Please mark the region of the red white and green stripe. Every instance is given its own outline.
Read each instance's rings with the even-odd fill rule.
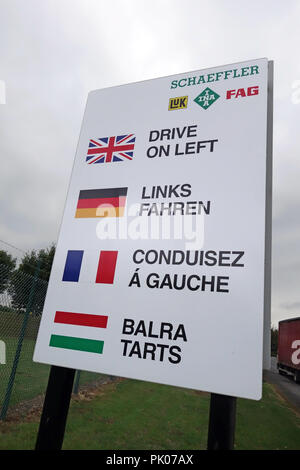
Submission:
[[[83,337],[78,337],[64,335],[52,334],[50,340],[49,346],[57,348],[81,351],[86,352],[99,354],[103,354],[104,341]],[[61,311],[56,311],[54,322],[55,324],[71,325],[94,328],[107,328],[108,316],[82,313],[67,312]]]

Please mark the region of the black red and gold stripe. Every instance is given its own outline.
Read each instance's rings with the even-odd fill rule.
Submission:
[[[121,188],[112,188],[98,189],[80,190],[75,217],[79,218],[114,217],[123,217],[126,203],[127,191],[128,187],[123,187]]]

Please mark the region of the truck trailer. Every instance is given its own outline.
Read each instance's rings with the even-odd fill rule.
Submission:
[[[292,375],[295,382],[300,383],[300,317],[279,321],[278,338],[277,370],[281,374]]]

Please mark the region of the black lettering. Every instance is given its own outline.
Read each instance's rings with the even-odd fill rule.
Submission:
[[[181,348],[177,346],[171,346],[169,350],[170,355],[176,357],[174,358],[169,356],[169,361],[174,364],[176,364],[180,362],[181,360],[181,356],[177,353],[181,353]]]
[[[165,156],[169,156],[170,150],[170,146],[169,144],[166,146],[161,145],[159,148],[159,157]]]
[[[182,129],[182,131],[180,131],[180,128],[176,128],[176,131],[179,138],[182,138],[184,135],[186,130],[186,126],[185,125]]]
[[[163,259],[166,264],[170,264],[171,260],[171,256],[172,252],[171,250],[168,250],[167,255],[166,254],[162,249],[159,253],[159,264],[162,264],[162,261]]]
[[[161,131],[160,140],[164,140],[163,139],[165,136],[169,141],[170,137],[171,131],[170,129],[162,129]]]
[[[215,139],[213,140],[207,141],[210,142],[210,152],[213,152],[214,150],[214,143],[219,141],[217,140],[219,139]]]
[[[203,209],[206,214],[210,214],[210,209],[211,201],[207,201],[206,205],[206,207],[202,201],[200,202],[199,203],[199,209],[198,213],[201,214],[202,209],[203,207]]]
[[[164,338],[163,337],[166,332],[166,334],[169,340],[172,340],[172,335],[173,325],[170,323],[161,323],[160,338]]]
[[[130,319],[124,319],[123,324],[122,334],[133,334],[134,330],[134,320]]]
[[[163,189],[161,186],[157,186],[156,189],[156,193],[155,197],[157,198],[162,197],[162,198],[166,198],[168,193],[168,187],[166,184]]]
[[[151,360],[155,360],[155,352],[156,348],[155,344],[146,342],[144,345],[143,359],[145,359],[147,358],[147,354],[150,354]]]
[[[227,293],[229,292],[228,285],[229,281],[229,277],[223,276],[218,276],[217,279],[217,286],[216,291],[219,292],[223,292]],[[224,285],[224,289],[223,287]]]
[[[151,207],[148,212],[148,216],[153,215],[151,214],[159,215],[158,207],[156,203],[152,203]]]
[[[174,154],[177,155],[184,155],[184,152],[180,152],[179,149],[179,144],[176,144],[175,146],[175,150]]]
[[[242,264],[238,264],[238,261],[243,257],[244,253],[243,251],[233,251],[232,254],[237,254],[237,256],[232,263],[232,266],[235,267],[244,267],[244,266],[243,262]]]
[[[157,349],[160,349],[160,353],[159,360],[162,362],[164,358],[164,354],[165,350],[169,348],[169,346],[167,345],[161,344],[157,344]]]
[[[133,259],[134,263],[139,264],[143,262],[144,261],[143,257],[142,260],[141,258],[139,262],[136,257],[136,256],[138,253],[142,253],[140,254],[143,255],[146,253],[143,250],[139,249],[140,250],[136,250],[133,255]]]
[[[186,204],[186,215],[197,215],[197,202],[195,201],[188,201]]]
[[[143,212],[148,212],[150,204],[148,203],[142,203],[140,206],[139,212],[139,216],[142,216]]]
[[[160,133],[159,135],[159,131],[155,130],[151,131],[150,130],[149,142],[152,142],[158,140]]]
[[[182,202],[174,202],[173,205],[173,215],[177,214],[175,213],[178,212],[180,213],[178,214],[184,215],[184,203]]]
[[[195,152],[195,148],[196,142],[187,142],[186,145],[185,154],[187,155],[196,153]]]
[[[226,260],[230,261],[230,251],[220,251],[219,254],[219,258],[218,265],[221,266],[229,266],[231,265],[230,262],[227,262],[226,264]]]
[[[172,215],[171,214],[172,203],[170,202],[168,203],[161,203],[160,217],[161,216],[162,216],[165,211],[168,215]]]
[[[145,326],[145,322],[142,320],[140,320],[138,324],[134,333],[134,335],[141,334],[144,336],[147,336],[146,328]]]
[[[210,280],[206,280],[206,275],[202,276],[201,289],[203,291],[207,290],[206,289],[206,285],[210,285],[210,290],[211,292],[214,291],[215,283],[215,278],[213,275]]]
[[[200,281],[200,277],[197,275],[192,275],[188,277],[187,281],[187,285],[188,289],[189,289],[193,291],[199,290],[200,286],[198,283],[196,286],[192,287],[191,283],[192,279],[197,279],[195,280]]]
[[[194,251],[193,254],[194,252],[193,260],[191,256],[191,252],[188,250],[186,253],[186,264],[191,265],[196,265],[198,261],[199,253],[198,251]]]
[[[146,154],[148,158],[153,158],[157,156],[158,154],[158,147],[154,146],[152,146],[148,148]]]
[[[181,187],[181,191],[180,195],[183,197],[188,197],[190,196],[192,191],[191,190],[191,185],[189,184],[183,184]]]
[[[146,283],[147,287],[152,288],[158,288],[159,286],[159,275],[156,273],[153,273],[149,274],[146,280]],[[154,279],[154,280],[151,279],[155,278]]]
[[[174,288],[177,290],[181,290],[185,288],[186,282],[186,274],[182,275],[181,283],[179,284],[177,281],[180,275],[174,274]]]
[[[197,135],[197,125],[192,125],[188,126],[187,136],[188,138],[192,137],[196,137]]]
[[[146,196],[145,191],[146,193],[146,187],[143,187],[142,190],[142,199],[150,199],[150,196]]]
[[[183,324],[180,324],[177,329],[174,335],[173,340],[177,340],[178,338],[182,338],[186,343],[187,339],[184,326]]]
[[[173,289],[172,284],[172,282],[169,274],[166,274],[163,279],[160,286],[159,286],[161,289],[165,287],[170,287],[168,288]]]
[[[207,141],[198,141],[197,144],[197,153],[199,153],[202,148],[206,148],[206,145]]]
[[[182,264],[183,260],[184,262],[185,255],[183,251],[179,250],[174,250],[173,253],[172,259],[172,263],[173,265],[177,265]],[[177,258],[179,254],[179,259],[177,259]]]
[[[153,321],[150,321],[149,324],[149,329],[148,336],[153,338],[157,338],[159,337],[158,335],[153,333],[152,331],[153,325]]]
[[[205,261],[204,264],[208,266],[215,266],[217,263],[217,253],[214,251],[210,250],[205,253],[205,259],[209,261]],[[212,262],[209,262],[210,261]]]
[[[169,188],[169,192],[168,196],[169,198],[173,196],[177,197],[181,196],[177,193],[177,191],[180,186],[178,183],[177,185],[173,187],[173,185],[170,185]]]
[[[148,264],[153,264],[157,262],[158,256],[158,252],[154,250],[150,250],[146,252],[145,261]],[[153,258],[151,261],[151,255],[153,255],[152,258]]]
[[[138,341],[135,341],[131,350],[128,356],[129,357],[133,357],[131,356],[136,355],[139,357],[137,358],[142,358],[141,354],[140,345]]]
[[[127,355],[127,348],[128,344],[132,343],[132,340],[127,340],[123,339],[122,338],[121,343],[124,343],[123,354],[122,352],[123,356],[125,356]]]

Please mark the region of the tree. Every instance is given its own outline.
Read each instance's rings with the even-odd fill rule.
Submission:
[[[55,245],[51,245],[48,249],[42,249],[38,251],[34,250],[24,255],[17,270],[15,270],[11,278],[9,290],[12,300],[12,307],[19,310],[25,310],[29,304],[29,300],[31,300],[30,310],[33,314],[37,315],[41,314],[43,307],[53,260],[55,252]]]
[[[272,326],[271,331],[271,354],[272,356],[276,356],[277,355],[278,341],[278,330],[276,327]]]
[[[48,249],[42,249],[38,251],[34,250],[24,255],[18,268],[19,271],[29,274],[33,276],[35,275],[38,264],[40,268],[39,271],[39,278],[48,281],[50,276],[51,269],[55,252],[55,246],[53,243]]]
[[[0,294],[4,292],[8,287],[9,281],[12,273],[15,268],[16,264],[16,259],[15,259],[9,254],[6,251],[0,250]]]

